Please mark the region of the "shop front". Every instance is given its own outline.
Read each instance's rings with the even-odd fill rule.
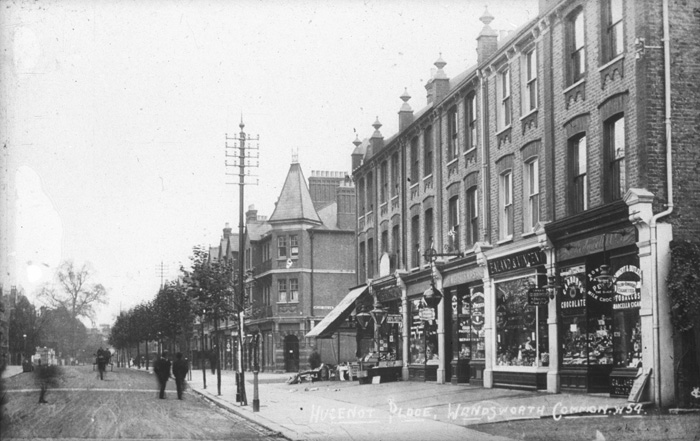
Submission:
[[[438,330],[438,313],[435,308],[428,306],[424,298],[425,291],[431,288],[430,273],[426,271],[406,276],[404,280],[407,293],[407,309],[406,313],[408,325],[407,340],[409,349],[406,358],[408,365],[408,381],[437,381],[440,366],[441,348]],[[449,371],[447,375],[449,380]]]
[[[547,374],[549,363],[548,305],[533,299],[532,293],[543,288],[546,283],[546,254],[536,247],[489,259],[487,264],[492,291],[492,295],[487,297],[492,303],[493,340],[490,355],[488,350],[485,357],[491,357],[492,375],[492,386],[503,387],[536,390],[547,388]]]
[[[447,264],[443,270],[445,274],[443,284],[445,297],[451,306],[451,325],[445,328],[451,330],[448,338],[451,342],[452,351],[451,358],[451,380],[452,384],[467,383],[483,386],[483,373],[485,366],[485,329],[483,274],[483,268],[476,266],[475,258],[468,261],[462,261],[460,265],[455,265]],[[459,264],[459,260],[454,263]]]
[[[640,315],[641,297],[641,274],[635,232],[631,226],[602,232],[564,244],[557,249],[558,275],[562,288],[559,298],[560,312],[561,368],[560,372],[561,390],[566,392],[579,391],[589,393],[608,393],[612,396],[628,396],[638,370],[642,365],[641,319]]]

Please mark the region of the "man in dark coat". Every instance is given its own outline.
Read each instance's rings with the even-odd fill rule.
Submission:
[[[182,394],[184,390],[185,381],[185,377],[188,371],[188,362],[183,359],[182,353],[178,352],[176,355],[176,359],[173,364],[172,371],[175,379],[177,391],[178,399],[182,399]]]
[[[171,362],[167,358],[167,352],[163,351],[160,358],[154,362],[153,369],[156,376],[158,380],[160,387],[160,391],[159,398],[164,400],[165,396],[165,390],[167,382],[170,376],[171,366]]]
[[[96,357],[96,362],[99,374],[100,379],[102,380],[104,379],[104,375],[106,371],[106,366],[108,361],[107,356],[108,351],[104,350],[100,347],[97,352]]]

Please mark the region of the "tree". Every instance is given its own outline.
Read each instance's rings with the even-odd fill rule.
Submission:
[[[196,246],[191,257],[191,270],[181,269],[187,294],[194,301],[195,311],[203,311],[202,315],[209,319],[213,320],[215,343],[218,351],[220,347],[218,331],[219,321],[228,318],[237,310],[235,286],[235,262],[226,259],[220,260],[211,259],[207,251]],[[221,393],[220,365],[217,361],[217,375],[218,395]]]
[[[96,304],[105,304],[107,300],[107,293],[103,285],[90,283],[94,272],[87,262],[78,269],[72,261],[65,261],[58,267],[55,277],[57,286],[51,284],[43,287],[39,294],[39,298],[53,308],[63,307],[69,312],[72,319],[85,318],[94,323],[95,308]],[[74,333],[70,338],[69,352],[74,358],[76,349]]]
[[[40,317],[38,332],[39,345],[50,347],[54,349],[58,355],[62,357],[70,353],[75,348],[84,346],[87,338],[87,329],[80,320],[73,318],[70,312],[65,307],[59,307],[55,309],[44,309]]]
[[[11,311],[9,323],[9,351],[13,358],[17,357],[20,363],[22,358],[27,358],[34,354],[34,349],[39,343],[39,327],[37,314],[35,306],[21,293],[17,298],[16,305]],[[17,356],[22,353],[22,357]]]
[[[177,282],[172,282],[165,285],[159,292],[153,302],[152,307],[154,312],[157,332],[166,337],[171,343],[175,344],[182,343],[187,344],[192,334],[192,328],[195,316],[194,307],[194,302],[187,294],[187,290],[185,286]]]

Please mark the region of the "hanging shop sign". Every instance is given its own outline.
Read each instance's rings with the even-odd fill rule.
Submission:
[[[433,308],[422,308],[419,312],[420,319],[424,321],[430,321],[435,320],[435,312]]]
[[[528,305],[532,306],[536,306],[547,305],[549,301],[549,296],[547,290],[544,288],[529,288],[527,292],[527,299]]]
[[[386,320],[387,324],[401,324],[402,322],[402,314],[388,314]]]
[[[383,303],[388,301],[400,299],[402,294],[401,289],[397,286],[387,286],[380,289],[374,288],[373,290],[379,301]]]
[[[546,256],[544,252],[538,248],[525,251],[504,257],[491,260],[488,261],[489,274],[492,276],[520,269],[533,267],[534,266],[546,264]]]

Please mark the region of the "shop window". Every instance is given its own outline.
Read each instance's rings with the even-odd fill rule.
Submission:
[[[611,260],[615,286],[613,297],[613,363],[615,367],[637,368],[642,367],[642,359],[641,355],[642,343],[640,310],[641,302],[641,272],[638,266],[638,259],[636,253]]]
[[[496,284],[496,321],[497,341],[496,366],[547,366],[549,362],[547,323],[548,309],[547,305],[539,306],[529,306],[527,300],[528,278],[523,278]]]
[[[511,112],[511,95],[510,70],[507,68],[498,74],[497,89],[497,100],[498,104],[497,109],[497,130],[500,131],[510,126],[512,117]]]
[[[299,235],[290,235],[290,256],[293,257],[297,257],[299,253],[298,236]]]
[[[502,240],[507,240],[512,238],[513,232],[513,193],[512,170],[508,170],[499,176],[499,238]]]
[[[411,313],[410,352],[409,359],[411,364],[427,365],[435,365],[439,364],[439,360],[437,330],[437,325],[435,320],[427,321],[422,321],[420,315],[420,310],[425,307],[424,303],[420,299],[416,299],[411,302]]]
[[[418,183],[419,179],[419,167],[418,144],[418,137],[412,137],[410,145],[410,177],[411,185]]]
[[[457,292],[453,295],[461,297],[454,299],[454,309],[453,314],[455,322],[457,326],[457,339],[458,343],[457,354],[457,359],[485,359],[485,353],[484,308],[483,287],[477,287],[466,290]]]
[[[525,115],[538,107],[537,95],[538,91],[537,50],[533,49],[522,58],[522,63],[521,70],[522,74],[521,78],[523,79],[522,84],[521,100],[522,108],[522,114]]]
[[[528,161],[524,164],[524,168],[523,181],[525,200],[523,213],[524,217],[524,232],[532,232],[539,221],[540,206],[539,175],[538,159],[535,158]]]
[[[573,138],[569,142],[569,164],[570,174],[569,207],[571,215],[585,211],[588,207],[588,189],[587,166],[587,148],[586,135]]]
[[[586,70],[585,38],[584,25],[583,8],[580,8],[568,17],[566,25],[568,54],[567,67],[569,84],[573,84],[584,78]]]
[[[465,104],[466,111],[466,115],[465,119],[466,123],[466,134],[465,151],[469,151],[476,148],[477,144],[477,122],[476,99],[475,93],[472,93],[467,96]]]
[[[424,169],[423,176],[426,177],[433,173],[433,150],[432,131],[432,127],[428,126],[424,132],[424,160],[423,165]]]
[[[624,52],[624,39],[623,16],[623,0],[603,0],[602,5],[603,24],[602,28],[603,34],[601,39],[603,55],[603,62],[606,63]]]
[[[278,252],[278,257],[282,258],[283,257],[287,257],[287,243],[286,236],[278,236],[277,238]]]
[[[458,148],[458,118],[457,105],[451,107],[448,111],[447,119],[448,125],[448,133],[447,160],[448,162],[454,160],[457,156],[459,151]]]
[[[295,303],[299,301],[298,283],[298,279],[294,278],[293,278],[289,280],[289,293],[288,302],[295,302]]]
[[[478,240],[478,196],[477,187],[473,186],[467,190],[466,195],[467,226],[466,239],[468,248],[474,245]]]
[[[470,289],[471,305],[470,303],[471,315],[471,359],[485,359],[485,334],[484,327],[485,321],[483,288],[480,287]]]
[[[604,146],[608,165],[606,177],[606,181],[608,201],[620,200],[624,195],[626,188],[625,157],[625,119],[621,114],[608,120],[604,124]]]

